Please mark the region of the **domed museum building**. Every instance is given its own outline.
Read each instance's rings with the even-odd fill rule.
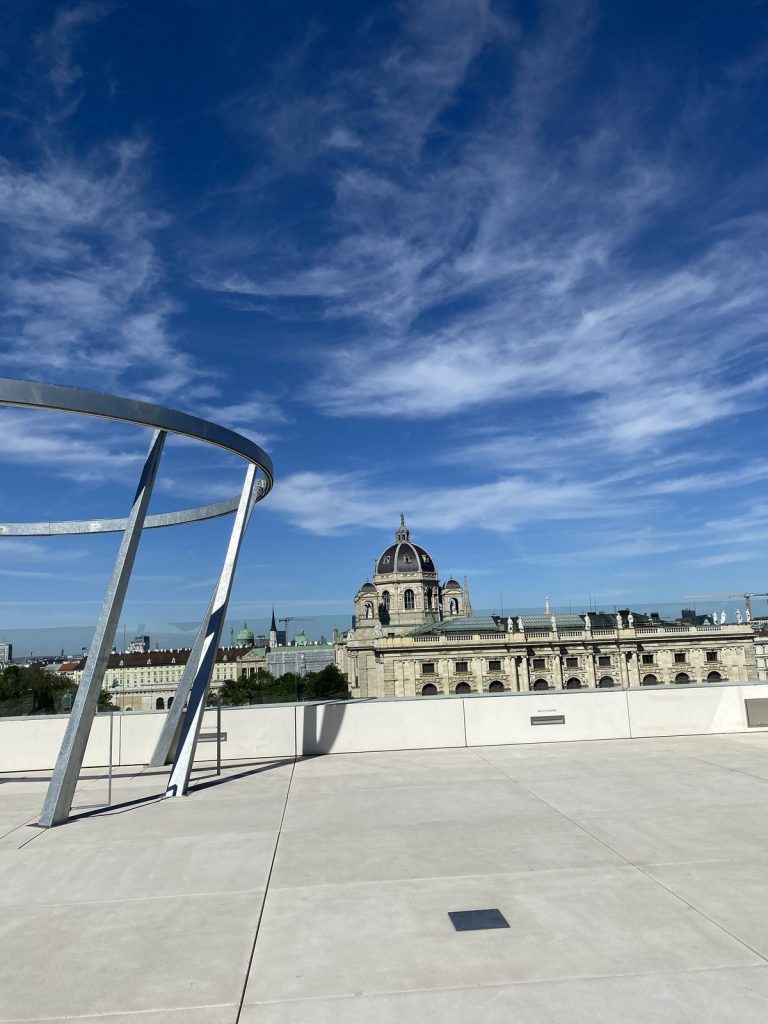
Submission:
[[[428,552],[413,541],[403,516],[394,541],[375,561],[373,580],[363,584],[356,594],[354,627],[337,642],[336,664],[346,674],[354,698],[406,697],[560,689],[679,685],[757,678],[752,627],[750,621],[725,624],[704,616],[669,621],[625,608],[614,613],[594,612],[556,616],[550,613],[474,616],[466,586],[452,578],[441,584],[435,564]]]

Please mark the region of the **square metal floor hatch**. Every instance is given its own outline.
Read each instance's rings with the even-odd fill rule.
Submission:
[[[449,912],[449,916],[456,931],[483,930],[487,929],[510,928],[509,924],[499,909],[485,909],[465,911]]]

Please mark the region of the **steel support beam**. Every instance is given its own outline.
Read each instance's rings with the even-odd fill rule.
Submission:
[[[218,587],[217,583],[190,653],[171,705],[166,715],[161,733],[149,763],[150,767],[161,767],[172,762],[175,756],[184,715],[184,707],[187,701],[196,676],[202,653],[212,618]]]
[[[153,436],[118,553],[113,572],[105,597],[84,670],[67,724],[62,744],[40,816],[39,825],[50,827],[64,823],[69,815],[106,670],[153,488],[166,435],[165,430],[156,430]]]
[[[196,660],[195,674],[189,697],[187,711],[182,724],[180,736],[166,791],[166,797],[182,796],[186,794],[205,708],[205,704],[227,608],[239,552],[250,515],[253,491],[256,484],[256,467],[251,463],[246,472],[245,479],[222,570],[214,595],[207,623],[204,640]]]

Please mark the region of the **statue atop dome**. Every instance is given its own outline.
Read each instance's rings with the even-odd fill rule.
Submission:
[[[410,532],[405,523],[405,518],[403,512],[400,515],[400,526],[396,533],[396,542],[406,542],[410,540]]]

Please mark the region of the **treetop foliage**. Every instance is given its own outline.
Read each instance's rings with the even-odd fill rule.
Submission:
[[[350,695],[346,677],[332,664],[317,672],[311,672],[302,676],[294,673],[287,673],[277,678],[265,670],[260,669],[252,676],[224,682],[220,691],[222,705],[239,705],[294,702],[316,700],[349,699]]]
[[[48,671],[40,665],[23,666],[11,664],[0,671],[0,716],[6,717],[30,715],[50,715],[70,712],[77,686],[70,678]],[[110,697],[106,691],[101,692],[97,709],[101,711],[113,709]]]

